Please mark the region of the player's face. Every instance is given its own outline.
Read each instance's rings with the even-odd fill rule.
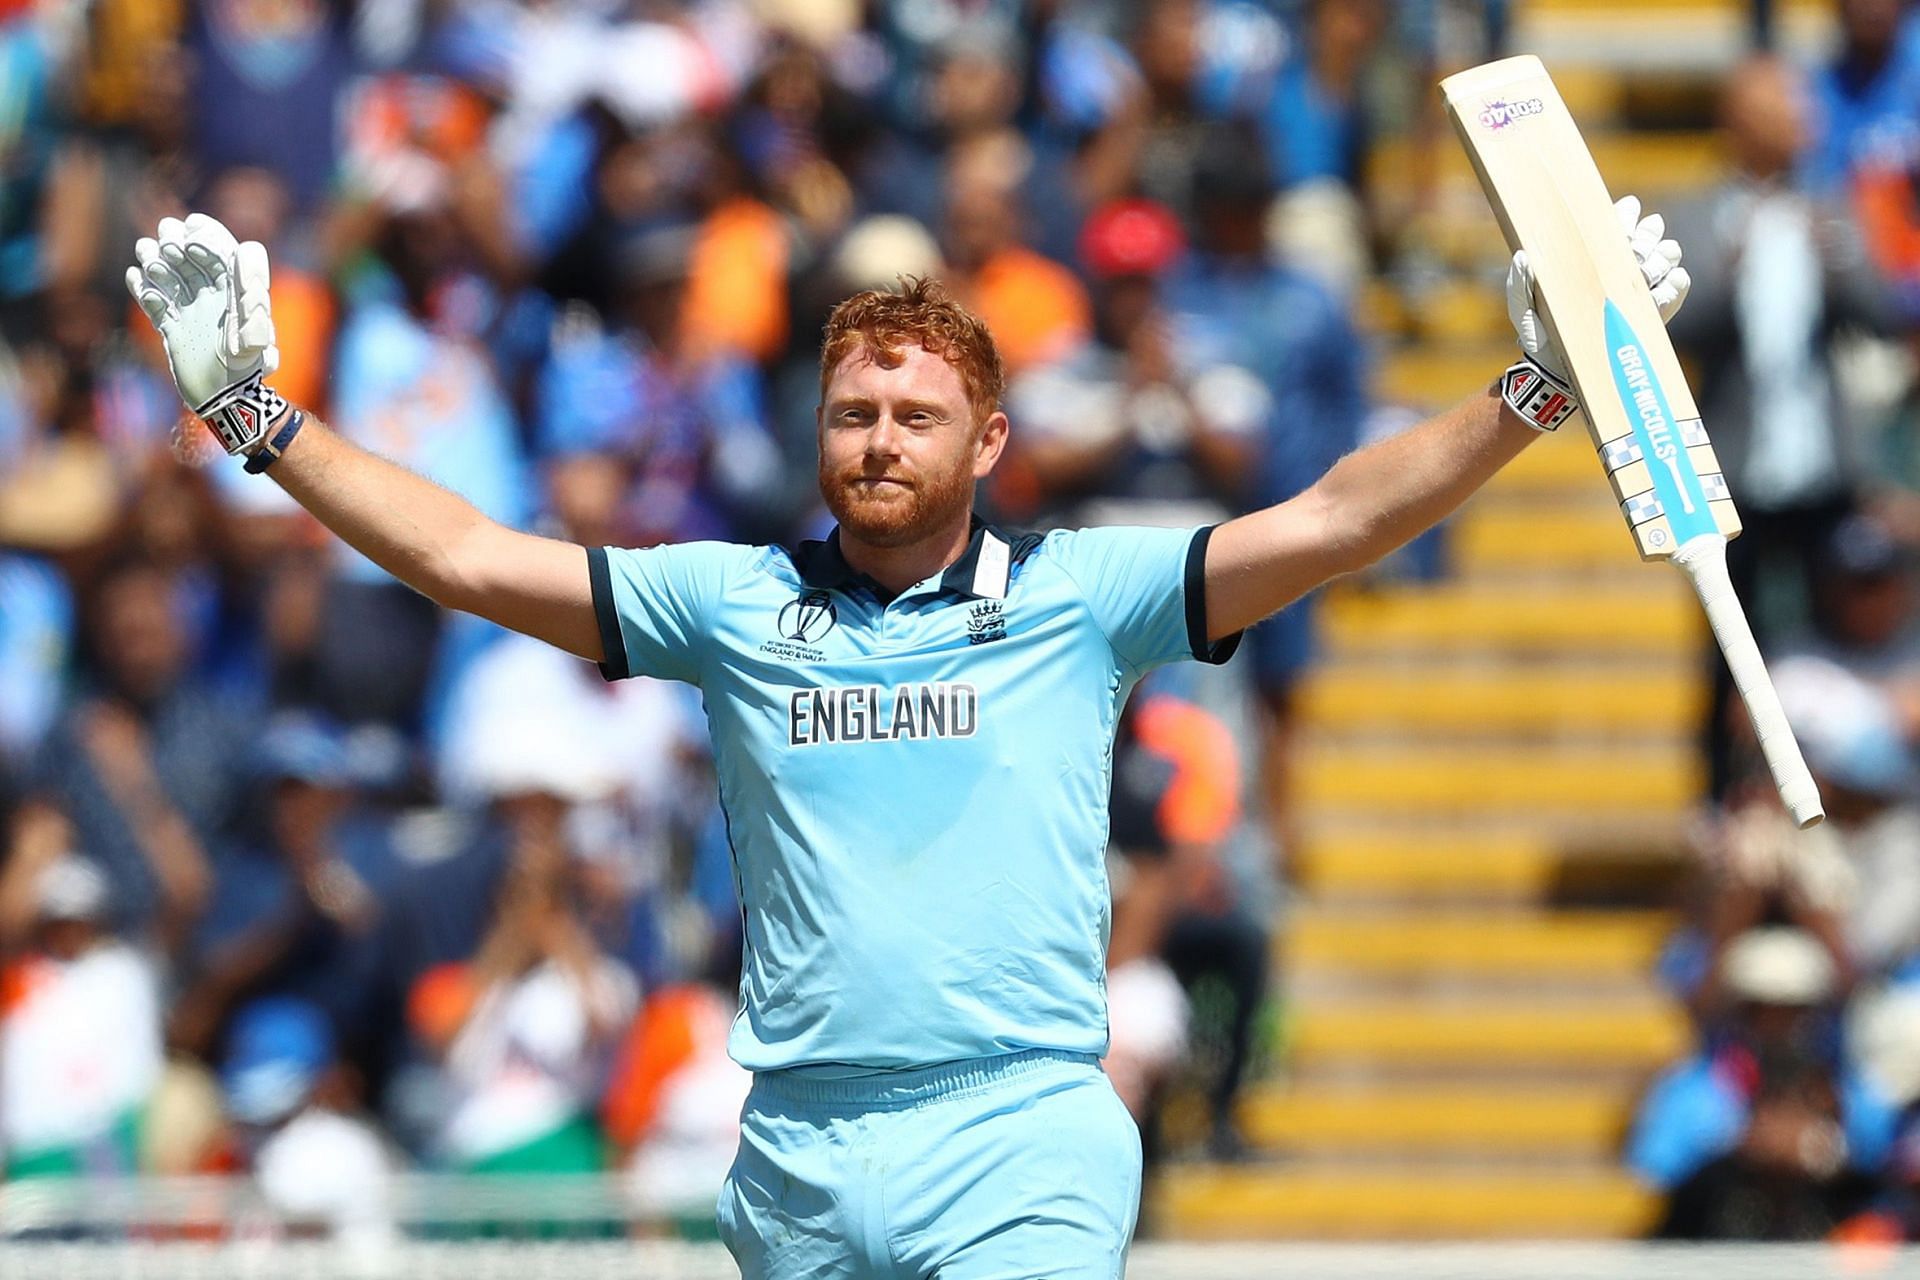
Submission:
[[[878,548],[906,546],[940,535],[965,521],[972,505],[974,482],[990,472],[1006,440],[1006,415],[997,412],[978,422],[960,373],[943,358],[910,346],[896,368],[881,367],[860,350],[846,357],[832,375],[819,414],[819,483],[824,500],[846,535]]]

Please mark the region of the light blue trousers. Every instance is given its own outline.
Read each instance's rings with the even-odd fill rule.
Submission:
[[[781,1072],[759,1073],[744,1108],[740,1149],[718,1203],[719,1233],[748,1280],[1111,1280],[1121,1277],[1138,1210],[1142,1169],[1139,1130],[1091,1055],[1036,1050],[848,1080],[825,1080]]]

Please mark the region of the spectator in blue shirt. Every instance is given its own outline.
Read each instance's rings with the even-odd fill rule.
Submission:
[[[563,524],[579,536],[634,545],[768,535],[783,490],[778,451],[767,428],[758,371],[729,353],[694,353],[683,340],[682,311],[692,242],[688,230],[669,226],[630,237],[615,266],[619,285],[605,327],[584,320],[561,330],[538,390],[537,447],[548,468],[549,498]]]
[[[1175,341],[1193,366],[1236,366],[1251,371],[1265,387],[1273,408],[1251,506],[1286,500],[1300,492],[1356,445],[1367,410],[1364,349],[1343,304],[1319,282],[1270,258],[1267,241],[1267,216],[1274,188],[1259,141],[1245,130],[1222,127],[1208,136],[1196,161],[1192,200],[1196,222],[1195,249],[1170,273],[1163,294]],[[1289,845],[1286,790],[1293,690],[1313,655],[1313,618],[1318,596],[1308,596],[1250,630],[1248,647],[1265,717],[1264,780],[1276,837],[1283,847]]]
[[[1744,1239],[1819,1239],[1846,1215],[1847,1175],[1876,1172],[1887,1155],[1897,1115],[1887,1101],[1836,1049],[1831,1016],[1839,976],[1828,950],[1803,930],[1765,925],[1738,936],[1726,949],[1720,964],[1721,986],[1734,1003],[1725,1028],[1693,1057],[1669,1070],[1650,1089],[1628,1139],[1627,1163],[1646,1183],[1672,1196],[1662,1235],[1685,1238]]]
[[[93,588],[83,612],[89,681],[67,707],[40,754],[37,785],[31,790],[58,805],[73,820],[78,845],[97,861],[113,886],[118,926],[156,933],[166,948],[179,943],[203,906],[208,887],[208,848],[231,829],[241,791],[234,746],[249,736],[238,710],[189,675],[189,649],[175,576],[146,561],[125,561],[112,567]]]
[[[1841,0],[1837,6],[1841,40],[1840,54],[1815,77],[1816,133],[1805,160],[1805,177],[1815,193],[1829,195],[1843,189],[1856,169],[1866,162],[1881,166],[1910,163],[1920,145],[1920,20],[1899,0]]]
[[[1310,5],[1303,36],[1272,80],[1272,88],[1258,116],[1274,177],[1283,190],[1314,179],[1334,179],[1357,191],[1362,184],[1367,128],[1360,99],[1361,78],[1387,27],[1388,13],[1379,0],[1316,0]]]
[[[217,883],[205,933],[212,935],[206,960],[178,1001],[172,1031],[181,1047],[204,1054],[215,1045],[217,1028],[244,1002],[271,995],[309,1000],[329,1018],[334,1035],[363,1063],[378,1046],[368,1045],[374,947],[381,900],[377,892],[394,874],[377,821],[357,811],[357,785],[363,770],[348,737],[316,715],[283,712],[252,746],[267,804],[259,849],[233,850],[216,862]]]

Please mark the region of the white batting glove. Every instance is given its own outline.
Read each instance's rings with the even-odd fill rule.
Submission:
[[[1524,359],[1509,369],[1500,381],[1503,398],[1529,423],[1542,430],[1552,430],[1580,410],[1567,371],[1567,363],[1534,306],[1532,276],[1524,249],[1513,254],[1507,281],[1507,307]],[[1665,221],[1659,213],[1642,216],[1639,198],[1628,194],[1616,202],[1614,207],[1663,322],[1669,321],[1682,305],[1692,283],[1688,273],[1680,264],[1683,253],[1677,241],[1665,237]]]
[[[229,454],[253,453],[264,440],[269,424],[287,404],[262,381],[279,367],[269,297],[269,269],[266,251],[258,242],[239,243],[219,221],[197,212],[184,220],[162,219],[155,238],[141,238],[134,247],[138,264],[126,273],[127,288],[163,340],[176,388],[187,407],[204,419]]]

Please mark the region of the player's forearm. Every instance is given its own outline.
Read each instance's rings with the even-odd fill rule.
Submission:
[[[444,607],[472,613],[595,662],[604,657],[592,601],[586,552],[578,545],[513,530],[494,521],[461,497],[346,440],[310,419],[267,472],[284,490],[349,545],[395,577]]]
[[[1496,392],[1480,394],[1404,432],[1357,451],[1340,460],[1315,486],[1332,521],[1330,539],[1336,550],[1336,572],[1347,572],[1370,565],[1446,517],[1540,434],[1503,405]]]
[[[350,442],[308,414],[308,421],[267,474],[333,533],[390,574],[444,606],[461,609],[469,597],[462,580],[460,547],[474,540],[492,522],[465,499]]]
[[[1401,434],[1348,455],[1307,491],[1289,501],[1225,524],[1209,539],[1206,569],[1209,638],[1217,640],[1265,618],[1331,578],[1371,564],[1447,515],[1538,435],[1493,394],[1479,395]]]

